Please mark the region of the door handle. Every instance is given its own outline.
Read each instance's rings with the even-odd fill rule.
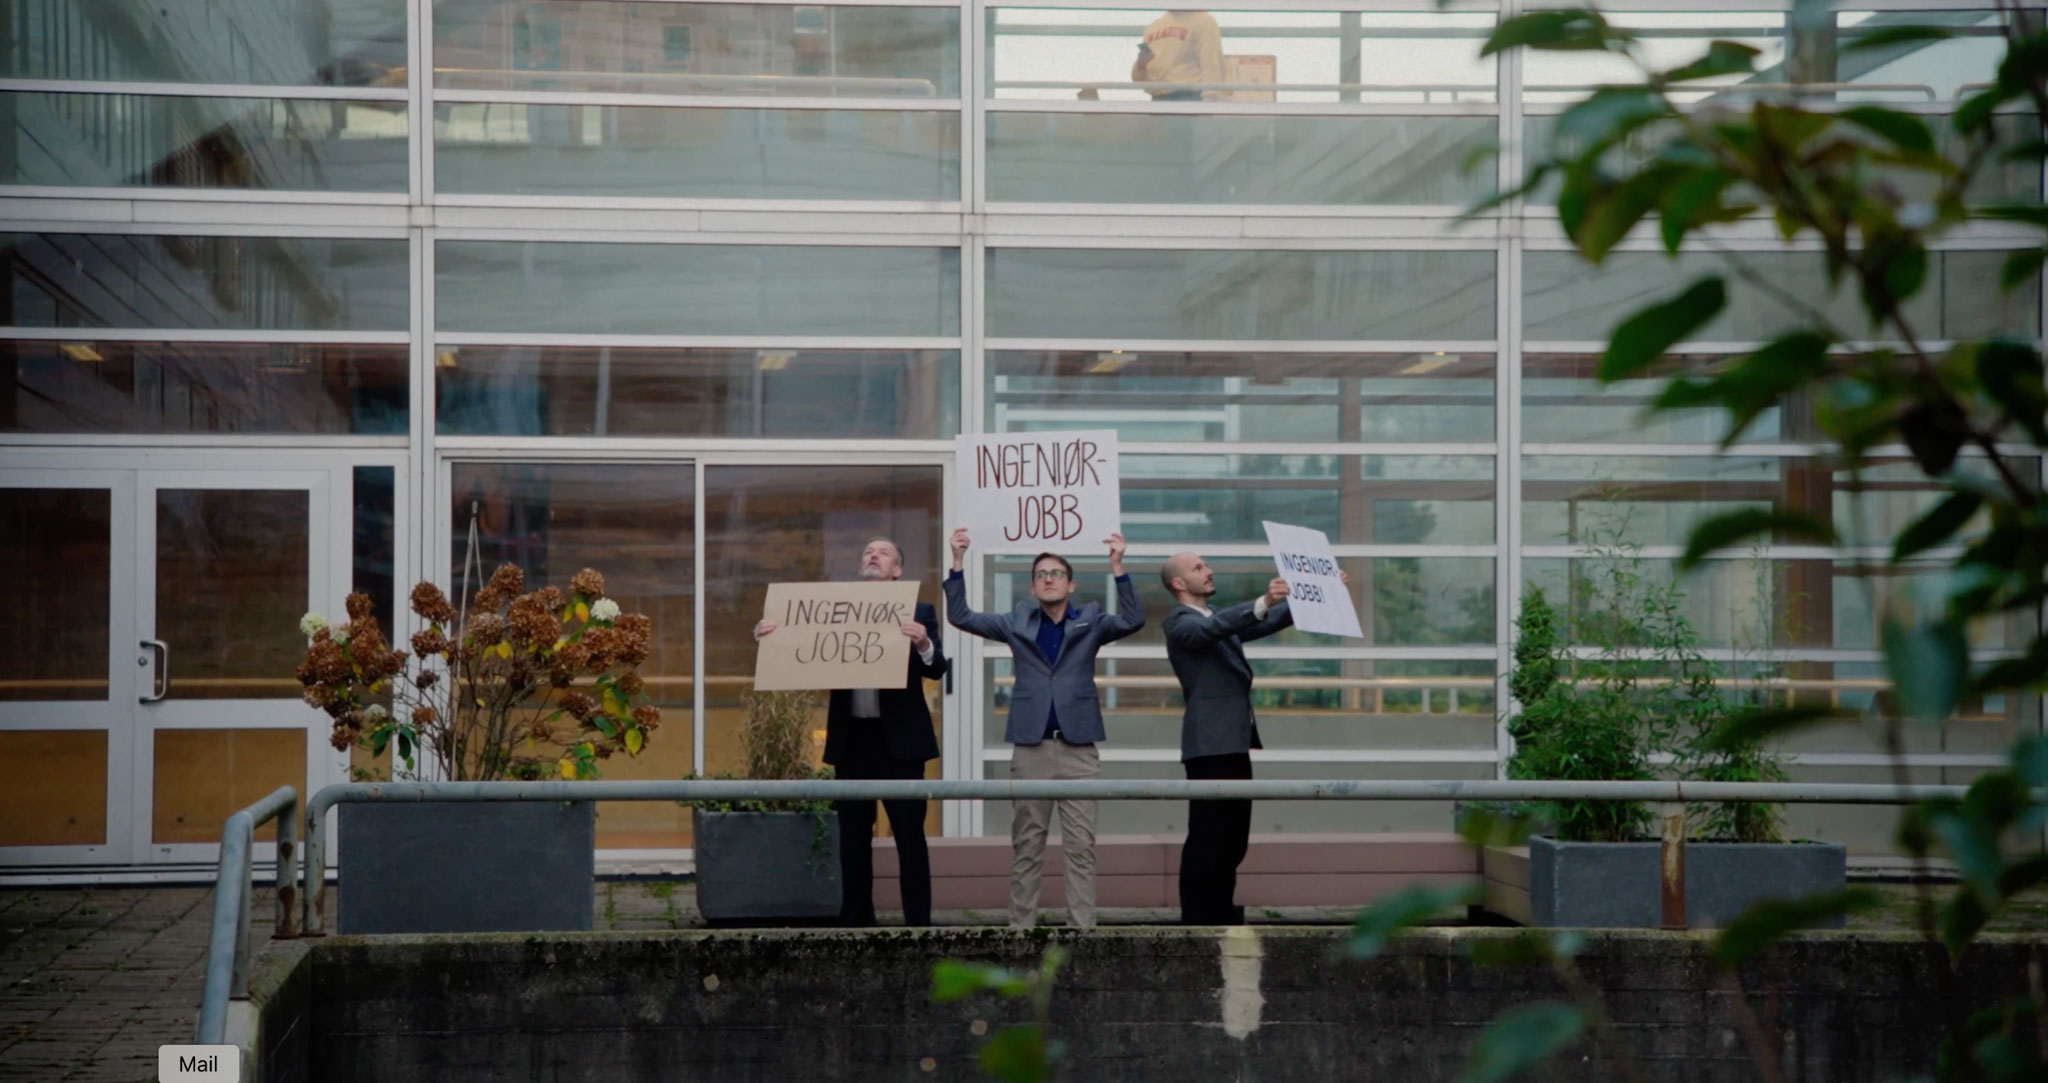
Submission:
[[[153,660],[151,691],[139,697],[141,703],[159,702],[168,696],[170,685],[170,676],[167,644],[159,639],[141,640],[139,646],[150,651],[154,657],[146,655],[138,659],[138,665],[149,666]]]

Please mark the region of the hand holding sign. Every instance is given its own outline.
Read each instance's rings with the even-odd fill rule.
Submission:
[[[1017,433],[958,437],[956,476],[961,484],[961,519],[994,532],[986,537],[989,551],[999,553],[1037,553],[1080,538],[1120,532],[1120,495],[1117,434],[1114,430],[1046,433]],[[956,560],[965,541],[955,532]]]
[[[779,583],[768,586],[764,618],[754,629],[758,645],[755,690],[821,690],[901,687],[905,680],[913,640],[906,625],[924,629],[915,620],[917,585],[910,581],[849,583]]]
[[[1268,604],[1285,596],[1296,627],[1309,632],[1355,637],[1362,635],[1348,587],[1348,577],[1338,568],[1326,536],[1320,531],[1267,521],[1264,525],[1280,574],[1268,588]]]

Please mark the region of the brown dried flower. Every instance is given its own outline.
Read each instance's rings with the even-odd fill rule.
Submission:
[[[653,628],[651,619],[640,612],[622,615],[612,628],[618,635],[614,653],[621,664],[637,666],[646,660],[651,650]]]
[[[505,638],[506,620],[495,612],[484,612],[470,617],[464,633],[469,646],[479,650],[488,648]]]
[[[546,586],[535,592],[533,596],[542,607],[551,612],[559,611],[567,604],[567,599],[559,588],[551,586]]]
[[[361,592],[352,592],[345,600],[345,609],[351,621],[362,621],[373,616],[374,612],[374,602],[369,594]]]
[[[437,628],[429,627],[415,633],[411,638],[410,642],[414,652],[422,658],[443,654],[451,647],[448,638]]]
[[[633,720],[643,729],[651,731],[659,727],[660,721],[660,712],[658,708],[650,704],[644,704],[635,708],[632,713]]]
[[[499,566],[486,584],[474,598],[475,608],[485,611],[494,611],[524,591],[524,573],[515,565],[507,563]]]
[[[604,594],[604,580],[602,575],[594,569],[585,567],[574,575],[571,581],[571,592],[582,595],[587,599],[596,599]]]
[[[457,611],[438,587],[430,582],[422,581],[413,588],[410,597],[411,606],[414,613],[431,622],[444,624],[454,621],[458,615]]]
[[[411,719],[415,725],[420,726],[432,725],[440,716],[440,712],[434,707],[430,705],[420,705],[415,707],[411,715]]]
[[[561,636],[561,623],[537,593],[519,597],[513,601],[506,614],[510,640],[516,645],[550,646]]]
[[[637,671],[628,671],[620,676],[617,681],[617,688],[622,695],[629,696],[636,695],[642,692],[644,688],[644,680]]]
[[[580,692],[568,692],[561,697],[560,705],[565,712],[580,722],[587,722],[596,712],[598,705],[592,697]]]

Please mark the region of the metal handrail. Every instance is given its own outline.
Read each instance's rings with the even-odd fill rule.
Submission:
[[[214,909],[200,1013],[194,1041],[210,1046],[224,1043],[227,1008],[230,999],[246,999],[248,972],[251,956],[251,921],[254,894],[252,853],[254,830],[274,818],[278,822],[276,870],[277,874],[278,912],[274,938],[287,939],[296,936],[296,833],[298,829],[299,794],[293,786],[282,786],[257,802],[230,815],[224,825],[216,879]]]
[[[1760,802],[1794,804],[1906,804],[1934,798],[1960,799],[1968,790],[1956,785],[1826,784],[1648,781],[1340,780],[791,780],[650,780],[646,781],[333,783],[314,794],[306,807],[306,855],[301,936],[324,937],[324,817],[327,810],[341,803],[392,802],[658,801],[1121,800],[1239,799],[1244,800],[1496,801]]]

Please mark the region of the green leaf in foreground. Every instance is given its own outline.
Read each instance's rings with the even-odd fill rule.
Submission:
[[[1618,326],[1599,365],[1598,376],[1604,382],[1626,379],[1653,363],[1677,343],[1691,336],[1722,311],[1726,303],[1725,283],[1717,276],[1709,276],[1691,284],[1678,296],[1640,311]]]
[[[942,1003],[960,1000],[983,991],[993,991],[1006,996],[1021,996],[1027,991],[1027,978],[1005,968],[950,959],[938,961],[933,970],[931,997],[934,1002]]]
[[[1873,908],[1882,901],[1882,895],[1871,888],[1853,887],[1846,889],[1789,899],[1774,899],[1753,905],[1733,921],[1715,937],[1713,950],[1716,960],[1725,965],[1735,965],[1746,961],[1790,933],[1813,927],[1837,917]]]
[[[1361,914],[1355,924],[1346,951],[1351,958],[1366,958],[1376,955],[1400,931],[1478,901],[1479,886],[1467,883],[1447,886],[1421,884],[1409,886],[1378,902]]]
[[[1582,1010],[1568,1003],[1549,1001],[1519,1006],[1497,1017],[1476,1040],[1457,1079],[1459,1083],[1501,1083],[1548,1059],[1576,1039],[1585,1030],[1586,1020]]]

